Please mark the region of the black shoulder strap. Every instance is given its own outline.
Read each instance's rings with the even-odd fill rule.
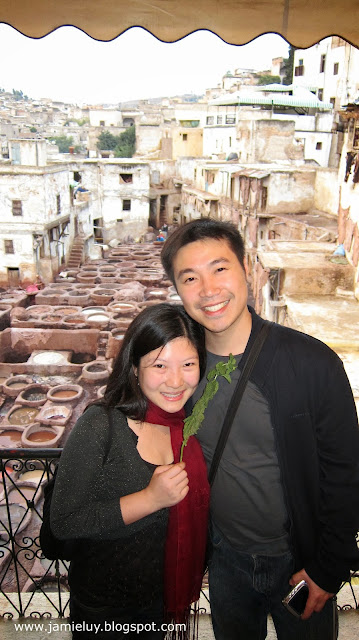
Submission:
[[[107,407],[106,410],[107,417],[108,421],[108,425],[107,436],[106,445],[103,462],[103,466],[104,466],[106,462],[111,448],[113,431],[113,407]]]
[[[226,414],[213,457],[208,477],[210,485],[212,485],[218,468],[221,457],[227,441],[232,424],[249,378],[271,327],[271,323],[266,323],[262,325],[252,345],[233,394]]]

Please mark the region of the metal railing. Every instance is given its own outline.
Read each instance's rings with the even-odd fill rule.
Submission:
[[[0,617],[7,618],[28,616],[37,618],[64,617],[69,616],[69,589],[67,579],[69,561],[52,561],[45,559],[40,548],[39,535],[42,519],[43,487],[52,477],[63,449],[2,449],[0,455]],[[352,604],[343,601],[338,610],[359,609],[359,604],[352,584],[350,584],[349,599],[354,599]],[[202,591],[204,598],[201,608],[202,613],[206,611],[209,600],[206,593]],[[353,574],[354,581],[359,578],[359,574]],[[207,587],[205,575],[203,587]]]
[[[4,618],[23,617],[63,617],[68,615],[69,590],[67,581],[68,563],[61,561],[51,561],[44,558],[39,544],[39,533],[42,520],[43,487],[52,476],[61,455],[62,449],[22,449],[4,450],[0,452],[0,609],[0,616]]]

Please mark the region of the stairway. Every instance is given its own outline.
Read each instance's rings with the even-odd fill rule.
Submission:
[[[77,236],[74,240],[69,254],[67,264],[67,268],[78,268],[83,260],[84,238],[81,236]]]

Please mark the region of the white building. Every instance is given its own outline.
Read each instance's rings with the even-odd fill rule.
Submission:
[[[259,87],[251,87],[238,93],[225,95],[213,100],[209,104],[203,138],[203,154],[213,158],[224,159],[233,157],[244,162],[272,162],[277,160],[290,162],[297,161],[315,161],[319,166],[328,167],[331,145],[333,118],[331,104],[322,102],[307,89],[293,85],[268,85]],[[258,122],[269,121],[265,137],[268,144],[273,127],[278,131],[283,123],[282,130],[288,129],[288,123],[292,122],[293,130],[291,148],[287,146],[287,158],[282,153],[278,156],[278,145],[272,145],[269,154],[261,153],[259,136],[263,139],[263,127],[259,129]]]
[[[359,78],[358,74],[359,64],[359,50],[338,36],[332,36],[324,39],[315,45],[306,49],[296,49],[294,56],[293,82],[297,85],[308,88],[315,93],[319,99],[325,102],[331,102],[337,111],[342,106],[354,101],[359,96]]]

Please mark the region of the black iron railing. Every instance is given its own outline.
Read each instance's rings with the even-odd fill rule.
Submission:
[[[43,488],[52,476],[62,453],[62,449],[0,449],[0,617],[6,618],[21,617],[67,617],[69,613],[69,591],[67,577],[69,563],[65,561],[51,561],[44,558],[39,544],[39,533],[42,520]],[[342,610],[359,608],[355,592],[351,584],[352,605],[350,602],[337,607]],[[353,581],[359,578],[359,574],[353,574]],[[206,611],[207,606],[201,608],[202,613]],[[203,593],[208,603],[208,597]]]
[[[52,476],[61,454],[62,449],[16,449],[0,451],[0,595],[0,616],[7,618],[22,616],[35,617],[63,617],[68,615],[69,593],[67,579],[68,563],[61,561],[50,561],[44,558],[39,543],[39,533],[42,520],[43,487]]]

